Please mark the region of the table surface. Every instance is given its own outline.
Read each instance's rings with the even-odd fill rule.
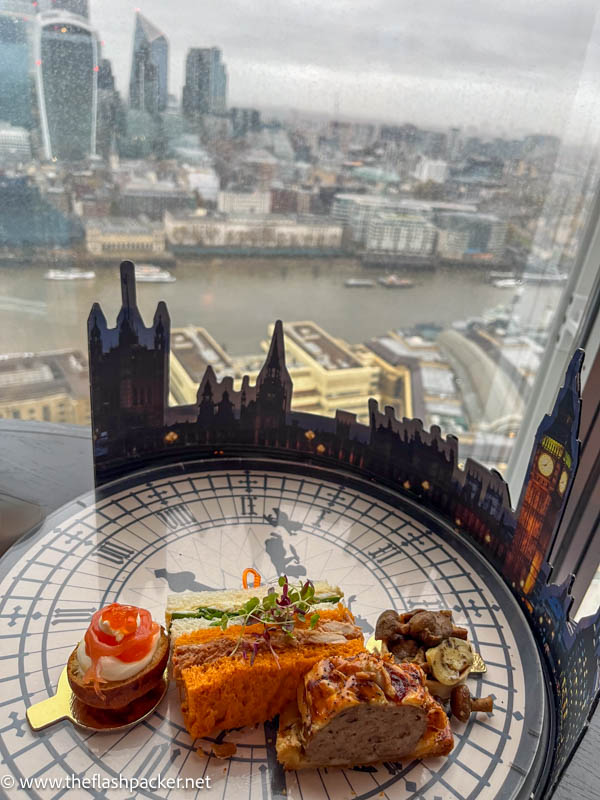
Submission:
[[[0,554],[22,534],[39,524],[47,515],[93,487],[93,477],[90,434],[87,428],[76,426],[2,420],[0,424]],[[565,772],[554,796],[555,800],[600,800],[600,710],[599,706],[571,763]]]

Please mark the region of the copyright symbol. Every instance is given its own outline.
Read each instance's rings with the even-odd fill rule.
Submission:
[[[15,778],[11,775],[2,775],[0,778],[0,787],[8,789],[13,788],[15,784]]]

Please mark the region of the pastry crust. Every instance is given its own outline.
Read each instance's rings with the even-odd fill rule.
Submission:
[[[312,768],[322,766],[355,766],[372,764],[384,761],[447,755],[452,750],[454,742],[446,713],[426,689],[424,672],[417,665],[410,663],[398,665],[391,660],[367,653],[350,658],[336,657],[323,659],[306,674],[298,690],[298,700],[282,713],[277,741],[277,757],[286,769]]]
[[[150,691],[158,684],[165,670],[169,655],[169,639],[161,626],[160,638],[152,660],[144,669],[129,678],[119,681],[111,681],[101,684],[102,698],[97,693],[93,684],[82,683],[83,674],[77,656],[77,646],[70,655],[67,667],[67,672],[69,683],[74,694],[85,704],[92,707],[113,710],[119,710]]]

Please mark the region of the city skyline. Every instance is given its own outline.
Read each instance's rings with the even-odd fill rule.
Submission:
[[[418,8],[399,10],[387,0],[369,6],[369,30],[365,29],[362,2],[329,4],[326,10],[312,3],[300,7],[291,2],[278,3],[276,11],[267,3],[256,11],[240,0],[206,4],[200,17],[192,3],[181,3],[177,19],[158,0],[147,0],[140,10],[165,32],[171,47],[170,92],[181,98],[187,50],[191,47],[220,47],[230,70],[230,105],[290,108],[346,117],[415,122],[419,124],[472,126],[512,137],[533,130],[564,134],[573,115],[582,115],[584,125],[599,115],[595,78],[600,74],[600,58],[595,48],[596,10],[591,0],[577,0],[576,8],[557,1],[545,6],[541,16],[517,5],[500,20],[490,3],[470,8],[460,0],[453,0],[452,7],[432,0]],[[105,44],[103,54],[113,62],[119,90],[124,93],[130,68],[135,7],[124,7],[114,0],[91,4],[90,15]]]

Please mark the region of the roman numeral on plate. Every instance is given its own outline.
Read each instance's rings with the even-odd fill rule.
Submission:
[[[135,554],[134,550],[126,546],[111,540],[107,540],[97,547],[95,551],[99,558],[116,565],[120,566],[126,563]]]
[[[183,527],[197,523],[197,519],[188,507],[184,505],[179,505],[166,508],[159,511],[155,512],[155,516],[159,518],[170,530],[176,530]]]

